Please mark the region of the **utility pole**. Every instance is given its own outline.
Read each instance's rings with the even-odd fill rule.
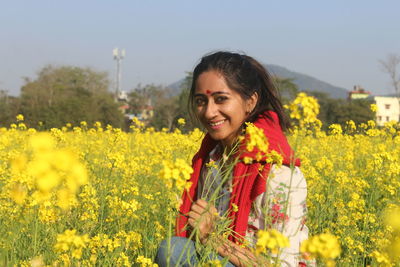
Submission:
[[[125,49],[114,48],[113,51],[113,56],[117,63],[116,80],[116,88],[115,90],[116,98],[117,100],[121,91],[121,76],[122,78],[121,69],[121,62],[124,57],[125,57]]]

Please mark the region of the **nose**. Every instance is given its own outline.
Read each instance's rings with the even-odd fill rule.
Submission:
[[[205,110],[204,117],[208,120],[215,118],[218,112],[218,107],[213,101],[209,101],[207,105]]]

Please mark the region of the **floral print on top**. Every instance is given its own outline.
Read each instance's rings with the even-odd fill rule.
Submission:
[[[308,229],[305,224],[307,210],[306,205],[307,187],[305,179],[302,173],[298,167],[279,166],[273,164],[267,182],[267,187],[266,191],[258,196],[253,203],[250,212],[246,234],[246,239],[250,246],[254,247],[257,241],[256,233],[260,229],[275,229],[279,231],[289,239],[290,247],[282,249],[279,258],[281,262],[281,266],[315,266],[315,262],[302,259],[299,251],[301,242],[308,238]],[[219,191],[217,200],[213,203],[221,216],[225,215],[228,209],[231,191],[231,179],[223,178],[220,171],[219,166],[222,160],[218,156],[220,149],[218,145],[214,150],[211,151],[208,163],[204,165],[200,176],[198,190],[198,196],[209,201],[216,190]],[[222,184],[222,180],[228,180]]]
[[[282,249],[279,257],[281,261],[281,266],[314,266],[314,261],[306,261],[300,257],[300,243],[308,238],[308,229],[305,224],[307,211],[306,204],[307,188],[306,181],[302,173],[298,167],[291,168],[283,165],[280,167],[273,165],[267,180],[267,187],[266,192],[258,196],[253,203],[250,213],[248,223],[248,228],[246,234],[246,238],[252,246],[257,242],[256,233],[258,229],[276,229],[288,238],[290,243],[290,247]]]

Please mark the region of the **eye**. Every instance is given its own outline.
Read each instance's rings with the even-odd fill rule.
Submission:
[[[194,102],[196,106],[202,106],[206,104],[206,103],[205,99],[201,98],[196,98]]]
[[[229,98],[225,96],[218,96],[215,98],[215,102],[217,103],[221,103],[227,100]]]

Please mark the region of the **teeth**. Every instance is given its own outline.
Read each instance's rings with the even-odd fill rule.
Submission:
[[[222,124],[225,120],[223,120],[218,122],[212,123],[209,124],[212,126],[217,126]]]

